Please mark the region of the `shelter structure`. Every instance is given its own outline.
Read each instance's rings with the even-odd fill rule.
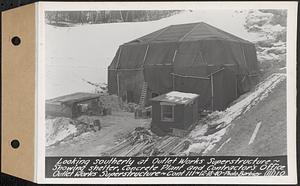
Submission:
[[[99,99],[100,95],[96,94],[80,92],[76,93],[62,96],[48,100],[46,100],[46,116],[65,117],[73,118],[85,114],[93,115],[97,115],[101,113],[101,108],[99,103],[100,101]]]
[[[256,83],[259,70],[256,53],[256,49],[254,44],[203,22],[189,24],[172,25],[147,35],[124,44],[119,47],[113,60],[108,68],[108,90],[110,94],[116,94],[125,101],[143,104],[149,104],[149,99],[171,91],[177,91],[201,95],[198,101],[199,110],[223,110],[234,100],[241,94],[250,90],[251,86]]]
[[[198,111],[198,100],[199,96],[197,94],[187,93],[176,91],[171,91],[171,92],[156,97],[151,99],[152,111],[152,117],[151,130],[159,134],[170,133],[174,134],[179,133],[184,130],[188,130],[192,125],[198,121],[199,114]]]

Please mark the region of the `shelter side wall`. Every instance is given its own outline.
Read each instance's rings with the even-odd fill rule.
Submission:
[[[150,92],[158,93],[159,94],[163,94],[168,92],[172,90],[172,77],[171,73],[173,72],[173,60],[175,59],[176,55],[176,51],[178,46],[178,42],[168,42],[164,43],[153,43],[149,44],[149,47],[147,55],[145,60],[144,67],[144,73],[145,81],[148,82],[148,87]]]
[[[256,53],[256,49],[254,44],[244,44],[242,45],[244,52],[246,61],[248,69],[249,69],[249,74],[253,74],[258,73],[259,69],[259,66]]]
[[[213,110],[224,110],[231,102],[237,98],[237,83],[236,76],[234,72],[227,68],[225,68],[222,72],[218,73],[216,73],[213,77]]]
[[[173,82],[171,73],[173,72],[173,67],[171,66],[147,66],[149,67],[145,67],[144,72],[145,81],[148,82],[148,87],[151,92],[162,94],[169,92],[173,89]]]
[[[117,94],[118,92],[118,88],[117,85],[118,87],[117,83],[118,85],[117,78],[117,74],[116,72],[118,71],[114,70],[108,70],[108,93],[111,94]]]
[[[120,51],[120,47],[119,47],[111,63],[108,67],[108,90],[109,94],[117,94],[117,82],[118,84],[117,79],[117,73],[116,68],[117,70],[117,64],[118,58]]]
[[[141,95],[141,92],[144,80],[143,72],[141,71],[120,71],[122,72],[118,72],[119,90],[119,97],[121,97],[123,101],[133,102],[138,103]]]
[[[175,76],[174,79],[175,90],[178,91],[190,93],[194,93],[200,95],[200,97],[197,102],[198,104],[198,108],[201,110],[207,110],[211,109],[211,97],[212,99],[211,86],[210,79],[204,79],[188,78]]]

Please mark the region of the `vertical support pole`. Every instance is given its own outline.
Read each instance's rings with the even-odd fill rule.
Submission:
[[[117,93],[118,97],[120,97],[120,91],[119,76],[118,71],[119,67],[120,57],[122,50],[121,45],[120,47],[117,61],[116,69],[117,83],[117,91],[118,95]]]
[[[120,90],[119,77],[118,70],[117,73],[117,91],[119,98],[120,96]]]
[[[177,52],[177,48],[174,52],[173,58],[172,59],[172,63],[174,63],[176,56]]]
[[[211,98],[212,96],[211,103],[211,109],[213,112],[214,108],[214,94],[213,81],[213,76],[212,74],[210,79],[211,81]]]
[[[175,76],[176,75],[172,74],[172,89],[174,92],[175,88]]]
[[[236,75],[236,98],[238,98],[238,79]]]
[[[172,74],[172,89],[174,92],[175,88],[175,76],[176,75]],[[177,53],[177,48],[174,52],[174,54],[172,59],[172,63],[173,65],[175,60]],[[173,70],[172,70],[174,73],[174,66],[173,66]]]
[[[245,55],[243,46],[241,46],[241,48],[244,60],[245,66],[246,67],[248,67],[247,62]]]
[[[143,65],[142,63],[144,69],[145,61],[148,53],[149,47],[149,43],[146,48],[146,49],[143,59]]]

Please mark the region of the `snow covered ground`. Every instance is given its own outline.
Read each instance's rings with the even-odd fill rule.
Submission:
[[[170,17],[155,21],[145,22],[119,23],[84,25],[77,25],[73,27],[57,27],[46,24],[46,39],[45,43],[46,53],[46,99],[48,99],[59,96],[79,91],[94,91],[94,87],[82,80],[84,79],[96,83],[107,83],[107,67],[111,62],[119,45],[170,25],[198,22],[202,21],[250,41],[255,41],[257,38],[257,34],[248,32],[244,27],[247,11],[227,10],[202,10],[200,11],[185,11]]]

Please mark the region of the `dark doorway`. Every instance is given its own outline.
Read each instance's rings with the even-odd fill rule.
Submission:
[[[152,98],[159,96],[159,94],[158,93],[154,93],[154,91],[151,95]]]

